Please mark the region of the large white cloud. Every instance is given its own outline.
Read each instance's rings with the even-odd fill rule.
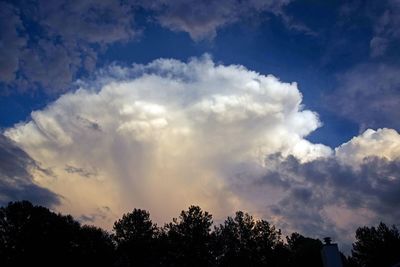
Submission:
[[[360,135],[353,138],[348,142],[343,144],[336,148],[336,156],[345,164],[356,166],[362,163],[365,158],[376,156],[382,158],[392,161],[400,159],[400,136],[395,130],[385,128],[376,130],[368,129]]]
[[[230,189],[230,184],[239,179],[251,179],[262,174],[264,166],[264,155],[279,152],[285,155],[293,154],[303,162],[331,154],[331,149],[322,145],[312,144],[303,138],[320,126],[317,114],[303,108],[301,104],[302,96],[295,83],[284,83],[272,75],[265,76],[236,65],[215,65],[208,55],[185,63],[176,60],[160,59],[146,65],[135,65],[129,68],[114,66],[102,71],[94,81],[85,83],[77,92],[66,94],[43,110],[33,112],[31,120],[7,130],[5,134],[16,142],[45,168],[51,169],[55,176],[37,179],[38,183],[65,197],[61,209],[76,214],[89,214],[106,206],[115,214],[106,216],[97,216],[99,224],[106,225],[110,223],[103,218],[112,219],[134,206],[147,208],[161,221],[166,220],[190,204],[198,204],[214,213],[217,217],[224,216],[239,208],[248,208],[250,204],[245,202]]]
[[[63,197],[58,210],[71,213],[83,220],[107,227],[121,214],[135,207],[149,209],[157,222],[165,222],[191,204],[197,204],[214,214],[217,222],[239,208],[272,221],[287,231],[297,231],[318,237],[329,235],[349,241],[355,227],[383,220],[392,223],[400,218],[397,208],[400,194],[400,134],[392,129],[368,130],[334,149],[307,141],[306,136],[321,125],[316,114],[302,106],[302,96],[295,83],[285,83],[271,75],[265,76],[238,65],[217,65],[206,55],[201,58],[195,58],[186,63],[169,59],[160,59],[145,65],[135,65],[126,68],[115,65],[101,71],[90,81],[82,82],[79,90],[64,95],[46,108],[32,113],[31,120],[6,130],[5,135],[15,141],[37,162],[52,175],[33,175],[34,183]]]

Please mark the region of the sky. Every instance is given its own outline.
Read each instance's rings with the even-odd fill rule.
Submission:
[[[146,208],[159,225],[169,221],[190,205],[199,205],[214,215],[217,224],[239,209],[274,223],[285,233],[296,231],[315,238],[333,237],[345,251],[349,251],[356,227],[384,222],[398,225],[400,218],[400,108],[400,0],[373,1],[253,0],[153,0],[2,1],[0,7],[0,204],[25,199],[63,213],[69,213],[83,222],[110,229],[117,218],[135,208]]]

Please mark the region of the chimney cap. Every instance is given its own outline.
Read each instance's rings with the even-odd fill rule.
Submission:
[[[330,245],[332,240],[331,237],[327,237],[323,238],[323,239],[326,245]]]

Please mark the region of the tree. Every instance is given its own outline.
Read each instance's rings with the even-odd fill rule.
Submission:
[[[107,232],[98,227],[85,225],[81,227],[80,234],[80,247],[81,261],[79,265],[84,266],[113,266],[115,259],[115,247],[111,235]]]
[[[356,241],[353,245],[352,256],[359,266],[366,267],[389,267],[399,262],[400,262],[400,237],[399,230],[393,225],[390,229],[388,226],[381,222],[377,228],[373,227],[361,227],[356,230]]]
[[[91,228],[87,227],[81,228],[80,224],[69,215],[66,216],[52,212],[46,208],[38,206],[34,206],[28,201],[10,203],[7,207],[0,208],[0,266],[77,266],[83,263],[90,263],[99,262],[98,266],[109,266],[108,264],[112,262],[111,256],[113,253],[113,245],[108,236],[105,232],[97,228]]]
[[[164,242],[168,252],[166,256],[165,265],[172,266],[212,266],[214,262],[211,251],[211,225],[213,224],[212,215],[205,211],[202,211],[200,207],[191,205],[187,211],[182,211],[178,219],[174,218],[172,223],[165,225],[164,230]]]
[[[254,229],[254,236],[256,243],[256,249],[259,260],[260,266],[284,266],[285,258],[281,257],[284,252],[284,247],[283,243],[281,239],[281,231],[276,229],[275,227],[264,220],[257,220]]]
[[[255,221],[249,214],[238,211],[234,218],[230,217],[227,218],[224,223],[215,229],[215,239],[216,241],[215,248],[219,266],[277,266],[278,262],[276,249],[283,247],[283,244],[280,238],[281,234],[279,230],[277,230],[266,221],[262,220]]]
[[[306,237],[303,236],[298,233],[292,233],[291,237],[287,237],[287,242],[291,257],[290,258],[290,266],[297,267],[323,267],[321,255],[322,243],[320,240]]]
[[[135,209],[130,213],[124,214],[122,218],[115,222],[113,227],[114,233],[114,240],[116,241],[117,247],[118,260],[117,265],[122,266],[154,266],[158,264],[157,260],[155,247],[156,245],[158,230],[156,225],[151,222],[149,212],[139,209]]]
[[[255,251],[255,242],[252,231],[255,226],[255,220],[248,214],[240,211],[236,213],[235,218],[229,217],[225,220],[224,224],[217,228],[215,230],[220,249],[218,259],[219,266],[254,266],[255,257],[251,254]]]

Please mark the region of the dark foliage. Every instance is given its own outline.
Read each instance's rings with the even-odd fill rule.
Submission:
[[[162,238],[166,250],[165,260],[163,266],[210,266],[214,265],[214,261],[211,248],[212,238],[210,234],[212,223],[213,225],[212,217],[208,212],[202,211],[200,207],[196,206],[192,206],[186,211],[182,211],[178,219],[174,218],[172,223],[165,225]]]
[[[157,227],[150,219],[150,215],[147,211],[139,209],[135,209],[130,213],[124,214],[122,218],[115,223],[113,229],[115,233],[113,237],[116,242],[118,259],[116,263],[117,266],[156,266],[159,264],[156,246],[157,248],[157,233],[158,235]]]
[[[399,231],[394,225],[390,228],[383,223],[379,223],[378,227],[362,227],[357,229],[356,234],[356,241],[353,245],[352,255],[356,263],[361,267],[379,267],[392,266],[400,262],[400,236]]]
[[[216,228],[214,233],[215,239],[215,247],[216,259],[218,266],[283,266],[277,256],[282,253],[283,245],[280,231],[276,229],[267,222],[263,220],[256,221],[249,214],[239,211],[234,218],[228,217],[224,224]]]
[[[65,216],[51,212],[46,208],[38,206],[33,206],[30,202],[24,201],[20,202],[11,203],[6,207],[0,209],[0,266],[79,266],[84,263],[93,262],[99,263],[100,266],[106,266],[112,262],[112,259],[114,247],[108,234],[99,228],[91,227],[83,227],[70,216]]]
[[[121,219],[115,222],[112,234],[93,226],[81,225],[71,217],[55,213],[41,206],[33,206],[29,201],[13,202],[0,209],[0,267],[29,266],[180,266],[227,266],[310,267],[323,267],[320,252],[323,245],[320,240],[302,236],[298,233],[293,233],[283,241],[280,230],[264,220],[255,220],[251,215],[239,211],[232,217],[228,217],[224,223],[211,230],[213,223],[211,214],[196,206],[192,206],[163,227],[159,227],[151,221],[149,212],[135,208],[132,212],[123,215]],[[352,257],[341,256],[345,267],[390,267],[400,261],[400,234],[396,227],[389,227],[382,223],[377,227],[360,227],[356,233],[356,241],[353,245]]]
[[[318,267],[322,267],[323,265],[320,252],[323,244],[320,240],[306,237],[303,236],[298,233],[294,233],[289,237],[287,237],[287,242],[290,253],[290,266],[301,266]]]

